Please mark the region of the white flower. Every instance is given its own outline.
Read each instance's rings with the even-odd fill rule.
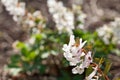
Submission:
[[[36,25],[36,23],[32,20],[27,19],[24,21],[26,22],[24,23],[30,27],[35,27]]]
[[[94,76],[94,78],[90,80],[99,80],[99,76]]]
[[[116,43],[120,44],[120,18],[118,17],[117,19],[116,17],[114,21],[110,23],[110,27],[112,28],[113,32],[113,38],[112,42],[115,43]]]
[[[95,30],[97,31],[100,38],[102,38],[102,40],[103,40],[105,44],[109,44],[111,39],[111,42],[115,44],[119,44],[120,42],[120,18],[114,18],[116,19],[108,24],[102,25],[104,26],[97,29]]]
[[[18,0],[1,0],[1,2],[6,6],[7,6],[7,7],[10,6],[10,5],[12,6],[12,5],[16,5],[18,3]],[[11,4],[13,4],[11,5]]]
[[[34,28],[38,29],[36,30],[37,32],[35,33],[40,32],[41,29],[45,27],[44,20],[42,16],[40,11],[36,11],[32,13],[29,12],[25,15],[28,15],[24,17],[22,25],[23,23],[24,27],[28,27],[32,29]],[[37,22],[36,23],[36,21],[37,21]]]
[[[83,68],[80,66],[76,66],[76,67],[72,69],[72,73],[74,74],[78,74],[76,73],[81,74],[84,72],[84,68]]]
[[[13,16],[14,21],[18,22],[20,20],[22,19],[18,19],[24,16],[25,14],[25,3],[23,2],[18,2],[18,0],[1,0],[2,4],[4,5],[6,9],[9,13],[9,14]]]
[[[69,62],[70,60],[70,65],[75,65],[79,63],[81,61],[80,58],[86,54],[83,52],[82,51],[82,47],[85,45],[86,41],[82,42],[82,40],[81,38],[79,44],[76,45],[74,38],[74,35],[71,35],[70,38],[69,44],[68,45],[66,44],[63,46],[64,56]]]
[[[11,10],[10,14],[13,15],[20,16],[24,16],[25,14],[25,3],[23,2],[19,2],[21,3],[17,3],[19,4],[13,7],[15,8],[12,10]]]
[[[81,64],[76,66],[76,67],[72,69],[73,74],[78,74],[76,73],[81,74],[84,72],[84,69],[89,67],[90,63],[92,63],[92,61],[91,52],[88,52],[87,55],[84,56],[85,59],[81,59],[80,62]]]
[[[33,37],[31,37],[28,41],[29,44],[33,45],[35,42],[35,38]]]
[[[90,50],[85,56],[85,61],[84,59],[83,66],[86,68],[88,68],[90,64],[91,62],[92,64],[92,58]]]
[[[98,66],[92,68],[94,69],[93,72],[88,76],[87,76],[85,80],[98,80],[98,77],[97,79],[93,79],[93,78],[97,72],[98,68]]]
[[[110,39],[112,35],[113,31],[112,30],[109,26],[105,25],[104,26],[97,29],[95,30],[98,32],[98,36],[101,37],[105,44],[109,44],[110,43]]]
[[[41,18],[41,12],[39,11],[35,11],[33,14],[34,17],[39,17],[40,16]]]
[[[102,36],[100,37],[107,35],[105,34],[109,34],[113,32],[112,31],[110,27],[106,25],[104,25],[104,26],[97,29],[96,31],[97,31],[99,36]]]
[[[70,34],[72,34],[72,30],[74,29],[74,16],[73,12],[69,10],[65,7],[64,6],[62,2],[61,1],[57,2],[56,0],[47,0],[47,4],[49,8],[49,12],[52,14],[54,22],[56,23],[56,27],[58,30],[60,34],[62,31],[66,31]]]
[[[69,61],[71,67],[72,66],[76,66],[72,69],[72,73],[75,74],[82,74],[84,71],[84,69],[89,67],[90,63],[92,63],[92,58],[91,54],[92,52],[91,51],[85,52],[83,50],[83,46],[85,45],[86,41],[82,42],[82,40],[80,37],[79,42],[80,43],[76,43],[74,37],[74,35],[72,35],[70,36],[70,40],[67,46],[67,44],[64,44],[62,50],[63,48],[64,53],[64,57]]]
[[[88,16],[86,14],[82,12],[81,8],[82,7],[74,4],[72,5],[72,9],[76,17],[77,18],[75,20],[80,23],[76,25],[76,27],[81,29],[84,30],[85,30],[85,25],[84,27],[85,23],[85,18]]]

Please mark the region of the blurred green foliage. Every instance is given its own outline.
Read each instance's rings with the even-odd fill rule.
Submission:
[[[112,52],[112,50],[116,47],[114,46],[116,45],[111,42],[110,44],[106,45],[103,41],[98,35],[96,31],[92,32],[87,31],[83,31],[79,29],[75,30],[74,31],[74,35],[77,37],[81,37],[84,39],[82,40],[87,40],[88,44],[86,45],[88,45],[87,49],[90,50],[88,49],[92,49],[93,53],[94,53],[94,57],[99,57],[97,58],[106,57],[107,59],[108,54]]]
[[[53,55],[53,57],[59,56],[58,57],[62,54],[63,54],[62,49],[63,44],[68,43],[69,41],[69,36],[67,33],[63,33],[59,34],[57,31],[53,31],[50,29],[45,29],[40,33],[32,34],[30,38],[31,39],[33,39],[33,41],[31,44],[28,39],[26,42],[17,42],[16,47],[19,51],[19,54],[14,55],[12,56],[9,65],[8,63],[8,68],[20,68],[21,70],[21,72],[28,73],[36,73],[36,72],[40,74],[46,74],[46,71],[50,64],[47,64],[51,62],[50,61],[49,57],[52,55]],[[104,42],[98,37],[97,32],[91,32],[85,31],[78,29],[77,29],[73,31],[73,32],[76,37],[83,38],[83,40],[87,40],[88,42],[87,47],[84,48],[87,50],[92,50],[93,52],[94,61],[100,65],[101,66],[103,66],[104,73],[107,74],[110,68],[111,64],[107,62],[110,62],[108,61],[107,60],[107,55],[116,47],[112,43],[108,45],[104,44]],[[61,66],[58,68],[59,72],[58,80],[75,80],[84,79],[85,75],[89,75],[92,70],[91,69],[93,68],[89,68],[85,70],[87,71],[81,75],[75,75],[71,74],[71,69],[69,66],[69,62],[67,61],[62,57],[59,57],[63,59],[59,59],[61,64],[57,64],[57,66],[55,67]],[[104,63],[106,65],[101,65]],[[70,69],[68,72],[69,67]],[[46,61],[46,63],[43,62]],[[53,65],[55,66],[54,63]],[[102,62],[101,60],[102,58]]]

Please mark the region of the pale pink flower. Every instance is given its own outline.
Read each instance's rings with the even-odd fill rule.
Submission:
[[[86,68],[88,68],[90,64],[91,62],[92,64],[92,58],[90,50],[85,56],[85,61],[84,59],[83,66]]]
[[[87,76],[85,80],[98,80],[98,77],[97,79],[93,79],[93,78],[96,74],[98,69],[98,66],[92,68],[94,69],[93,72],[88,76]]]
[[[70,61],[70,65],[76,65],[82,60],[80,58],[86,54],[83,52],[82,51],[82,47],[85,45],[86,41],[82,42],[82,39],[80,39],[80,41],[77,47],[75,44],[75,42],[74,35],[72,35],[71,34],[70,39],[68,46],[67,44],[64,44],[63,49],[64,53],[64,57],[69,61]]]
[[[82,74],[84,72],[84,68],[83,68],[80,66],[76,66],[76,67],[72,69],[72,73],[75,74]]]
[[[82,42],[82,40],[80,37],[79,42],[80,43],[77,43],[75,42],[74,35],[72,35],[70,36],[70,40],[68,44],[69,45],[65,44],[63,46],[64,55],[63,53],[64,56],[69,62],[71,66],[76,66],[72,69],[72,73],[74,74],[78,74],[76,73],[81,74],[84,72],[84,69],[89,67],[90,63],[92,63],[92,58],[91,53],[93,52],[90,51],[86,53],[83,51],[83,46],[85,45],[86,41]]]

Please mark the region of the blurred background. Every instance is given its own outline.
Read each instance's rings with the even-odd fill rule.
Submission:
[[[81,6],[81,10],[86,16],[84,24],[84,28],[90,32],[92,32],[99,28],[105,25],[110,25],[109,23],[113,22],[115,18],[120,18],[120,0],[56,0],[58,1],[62,1],[65,7],[72,9],[72,5],[75,4],[73,5]],[[28,32],[23,29],[19,23],[15,22],[12,17],[13,16],[9,14],[9,10],[8,12],[5,7],[1,1],[1,0],[0,1],[0,80],[8,80],[10,79],[5,78],[7,74],[3,72],[3,69],[5,65],[9,63],[10,57],[15,54],[13,47],[13,43],[17,40],[25,42],[23,41],[26,41],[30,37]],[[51,12],[50,14],[49,9],[47,5],[47,0],[20,0],[26,3],[26,9],[28,9],[28,11],[40,10],[40,11],[44,18],[45,18],[47,27],[54,30],[56,24],[53,18]],[[108,54],[108,58],[112,63],[112,68],[111,66],[110,72],[112,76],[110,80],[120,80],[120,56],[119,51],[117,54],[113,52],[110,53],[112,54]],[[119,24],[118,29],[117,27],[118,35],[117,37],[120,38],[120,26]],[[118,42],[116,45],[118,50],[120,50],[120,45]],[[52,78],[50,79],[45,78],[44,80],[57,80]],[[15,78],[11,79],[9,80],[19,80]],[[24,80],[34,80],[32,79],[21,79]],[[120,21],[118,23],[120,24]],[[44,79],[39,79],[42,80]]]

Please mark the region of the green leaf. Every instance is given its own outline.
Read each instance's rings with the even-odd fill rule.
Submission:
[[[29,52],[27,47],[23,47],[21,50],[21,52],[22,56],[26,57],[30,54],[28,54]]]
[[[30,52],[28,57],[30,60],[34,59],[37,55],[38,54],[34,51]]]
[[[10,64],[8,64],[8,67],[11,68],[18,68],[19,66],[20,61],[21,59],[20,55],[15,55],[11,56],[10,60]]]
[[[36,34],[32,36],[35,37],[36,41],[37,42],[38,42],[43,38],[43,34]]]
[[[60,73],[61,71],[61,76],[57,79],[60,80],[72,80],[70,75],[65,71],[61,70]]]
[[[39,72],[42,74],[44,74],[47,67],[44,65],[40,64],[39,67]]]
[[[90,67],[86,69],[85,74],[87,76],[93,71],[92,66],[88,66]]]
[[[82,75],[75,75],[72,80],[83,80],[84,78],[84,76]]]
[[[30,61],[35,59],[35,57],[39,54],[37,52],[33,51],[32,52],[28,52],[26,56],[23,56],[23,60],[26,61]]]
[[[18,54],[11,56],[11,58],[10,59],[12,63],[18,63],[20,60],[20,55],[16,55]]]
[[[22,49],[22,48],[26,47],[25,43],[21,42],[18,42],[16,46],[18,49]]]

